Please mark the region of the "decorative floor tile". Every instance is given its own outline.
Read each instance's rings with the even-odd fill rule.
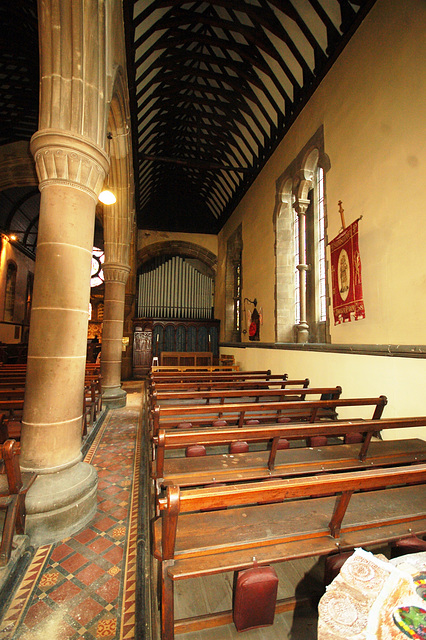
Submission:
[[[140,406],[132,402],[132,408],[112,410],[107,413],[99,430],[85,457],[98,471],[98,512],[93,522],[74,536],[59,543],[38,549],[0,624],[0,638],[11,640],[30,640],[34,637],[59,640],[95,640],[102,637],[108,640],[134,640],[135,609],[137,517],[140,453],[140,436],[138,426]]]

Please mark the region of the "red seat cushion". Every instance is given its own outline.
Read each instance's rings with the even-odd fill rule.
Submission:
[[[277,449],[280,450],[288,449],[290,448],[290,444],[288,440],[285,438],[279,438]]]
[[[245,421],[246,426],[247,425],[255,425],[260,424],[260,421],[257,419],[249,419]]]

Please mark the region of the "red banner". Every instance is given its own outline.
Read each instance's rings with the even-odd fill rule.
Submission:
[[[335,239],[330,242],[331,254],[333,308],[335,324],[365,318],[365,311],[362,293],[361,264],[358,240],[358,221],[357,220],[341,232]]]

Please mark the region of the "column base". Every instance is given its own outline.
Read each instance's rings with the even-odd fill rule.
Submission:
[[[309,327],[307,323],[302,322],[297,325],[296,324],[297,336],[297,343],[307,343],[309,339]]]
[[[120,387],[111,387],[103,390],[102,397],[102,403],[113,409],[125,407],[126,405],[127,392]]]
[[[97,511],[97,473],[94,467],[84,462],[79,462],[74,466],[52,474],[39,474],[26,497],[26,533],[30,538],[31,544],[35,546],[57,542],[74,534],[87,525],[93,518]]]

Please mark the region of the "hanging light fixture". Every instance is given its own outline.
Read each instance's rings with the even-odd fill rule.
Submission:
[[[100,193],[98,197],[99,201],[106,205],[111,205],[116,202],[116,198],[113,192],[109,188],[109,173],[106,180],[106,188]],[[109,155],[110,144],[110,140],[112,139],[112,134],[109,132],[107,135],[108,144],[107,142],[107,151]]]

